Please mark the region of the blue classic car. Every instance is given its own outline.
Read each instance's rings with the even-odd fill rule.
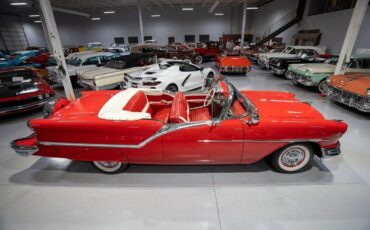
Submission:
[[[27,58],[28,59],[42,54],[37,50],[27,50],[25,51],[18,51],[13,53],[7,57],[2,52],[0,55],[0,68],[18,66],[24,66],[41,67],[41,64],[37,63],[31,63],[25,62]]]

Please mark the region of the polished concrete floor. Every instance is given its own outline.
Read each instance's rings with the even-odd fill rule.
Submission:
[[[294,92],[300,100],[308,101],[328,118],[344,119],[349,125],[348,133],[342,138],[342,156],[323,162],[316,158],[312,168],[304,173],[289,175],[274,173],[263,161],[250,165],[218,166],[131,166],[126,172],[116,175],[107,175],[99,173],[91,164],[60,159],[50,159],[34,157],[24,158],[16,155],[9,147],[11,140],[29,135],[25,120],[41,116],[41,112],[13,117],[0,121],[0,230],[21,229],[35,230],[74,229],[100,229],[104,230],[117,229],[221,229],[225,230],[252,229],[265,230],[304,229],[370,230],[370,116],[352,110],[332,103],[312,90],[295,86],[289,82],[255,66],[248,76],[233,76],[227,77],[240,89],[273,90]]]

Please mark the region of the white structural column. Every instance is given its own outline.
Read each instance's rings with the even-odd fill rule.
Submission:
[[[139,18],[140,34],[140,38],[142,43],[144,43],[143,25],[142,14],[142,4],[141,0],[139,0],[138,3],[138,12]]]
[[[241,45],[243,44],[245,35],[246,20],[247,4],[247,0],[244,0],[243,5],[243,17],[242,21],[241,36]]]
[[[345,62],[349,62],[353,49],[355,43],[365,14],[369,3],[369,0],[357,0],[347,31],[342,47],[337,65],[336,66],[335,73],[333,74],[340,74],[342,70],[343,65]]]
[[[61,43],[55,20],[50,2],[50,0],[39,0],[39,5],[41,9],[45,25],[47,32],[48,37],[50,44],[51,42],[53,56],[57,59],[57,64],[58,62],[60,72],[62,72],[62,81],[65,93],[68,99],[73,101],[75,98],[74,92],[72,86],[67,68],[66,62],[64,56],[64,54]]]

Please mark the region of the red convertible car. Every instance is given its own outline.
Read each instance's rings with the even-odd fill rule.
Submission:
[[[238,54],[230,53],[224,53],[226,54],[216,56],[215,61],[216,67],[219,69],[220,73],[236,73],[245,74],[250,71],[252,67],[252,62],[251,64],[250,60],[245,57]]]
[[[38,69],[27,67],[12,67],[14,68],[0,69],[0,117],[7,115],[13,114],[36,109],[41,108],[46,104],[49,98],[55,96],[55,92],[42,77],[42,72]]]
[[[340,154],[338,139],[344,134],[347,128],[346,123],[338,120],[327,120],[316,110],[307,103],[299,101],[294,94],[286,92],[252,91],[238,91],[232,84],[225,80],[217,79],[205,93],[172,93],[165,91],[146,89],[130,89],[123,91],[114,90],[108,91],[85,91],[78,100],[71,102],[65,99],[52,100],[45,108],[45,118],[29,120],[28,125],[34,132],[31,136],[13,141],[11,146],[19,154],[25,156],[34,155],[48,157],[56,157],[84,161],[91,161],[99,169],[107,173],[117,173],[131,164],[193,165],[195,164],[249,164],[267,158],[275,170],[285,173],[295,173],[308,168],[314,156],[328,157]]]

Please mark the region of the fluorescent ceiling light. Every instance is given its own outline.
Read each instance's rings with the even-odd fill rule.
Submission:
[[[99,17],[92,17],[91,20],[93,21],[97,21],[102,19]]]
[[[248,7],[245,9],[250,10],[257,10],[259,8],[257,7]]]
[[[192,7],[183,7],[182,10],[185,11],[192,11],[195,9]]]
[[[113,11],[104,11],[104,14],[114,14],[116,12],[112,10]]]
[[[224,16],[224,13],[216,13],[213,15],[218,16]]]
[[[158,14],[155,14],[151,15],[151,17],[160,17],[160,15]]]
[[[13,2],[9,4],[13,6],[18,6],[27,5],[27,3],[25,2]]]
[[[41,23],[43,22],[39,20],[35,20],[37,21],[34,21],[34,23]]]
[[[37,14],[33,15],[29,15],[29,17],[33,18],[34,17],[40,17],[40,15],[35,15]]]

